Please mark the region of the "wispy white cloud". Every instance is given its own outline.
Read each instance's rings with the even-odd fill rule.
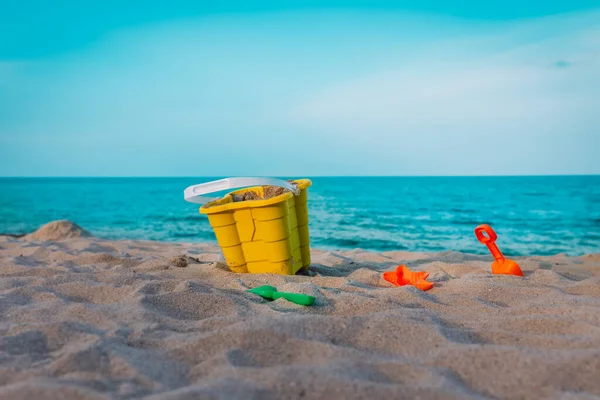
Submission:
[[[489,44],[484,51],[473,51],[466,57],[451,57],[453,51],[465,51],[465,41],[446,41],[442,47],[431,46],[418,61],[329,87],[290,110],[287,115],[293,123],[308,129],[337,134],[360,148],[363,154],[368,154],[387,170],[399,173],[451,174],[598,173],[600,168],[594,149],[600,145],[600,117],[597,112],[600,102],[600,55],[598,43],[600,28],[592,29],[581,22],[590,20],[588,15],[583,15],[579,24],[574,24],[571,16],[566,17],[568,24],[562,24],[562,17],[513,26],[507,25],[500,35],[483,33],[470,43],[474,48]],[[536,32],[538,40],[526,41],[512,30]],[[547,37],[534,30],[554,27]]]

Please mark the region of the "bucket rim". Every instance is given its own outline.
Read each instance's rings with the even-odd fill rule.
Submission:
[[[294,197],[294,193],[289,192],[267,199],[248,200],[240,202],[232,202],[232,195],[263,187],[261,186],[255,186],[236,190],[228,193],[222,198],[202,205],[199,210],[201,214],[213,214],[233,210],[248,208],[255,208],[268,206],[282,202]],[[297,183],[300,190],[305,190],[313,184],[310,179],[297,179],[290,182]],[[223,202],[223,204],[210,206],[211,204]]]

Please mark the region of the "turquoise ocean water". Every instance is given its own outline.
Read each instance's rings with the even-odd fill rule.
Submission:
[[[475,239],[473,231],[478,224],[488,223],[497,231],[499,248],[507,255],[550,255],[560,253],[575,255],[600,251],[600,176],[565,176],[557,177],[376,177],[311,178],[314,184],[309,190],[309,208],[311,243],[314,248],[345,249],[360,248],[377,251],[403,250],[408,251],[458,251],[483,254],[488,250]],[[198,206],[183,201],[183,191],[187,186],[205,182],[216,178],[0,178],[0,233],[27,234],[50,220],[70,219],[99,237],[114,239],[136,239],[170,241],[215,241],[214,235],[206,217],[198,214]]]

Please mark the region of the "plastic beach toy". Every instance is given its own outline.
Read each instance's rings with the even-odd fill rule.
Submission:
[[[188,187],[184,192],[184,200],[201,205],[199,213],[207,215],[225,259],[231,271],[241,273],[266,273],[292,275],[303,269],[308,269],[310,262],[310,242],[308,224],[307,188],[313,183],[307,179],[288,181],[271,178],[228,178]],[[271,198],[264,198],[267,185],[288,189]],[[238,189],[227,194],[222,198],[205,197],[204,195],[229,189]],[[242,201],[234,201],[234,196],[243,196],[251,193],[255,199]]]
[[[248,292],[256,294],[266,299],[273,300],[283,298],[293,303],[306,306],[309,306],[313,304],[315,300],[315,297],[309,295],[293,293],[281,292],[277,291],[276,287],[265,285],[246,291]]]
[[[513,260],[505,259],[495,242],[497,238],[497,235],[493,229],[487,224],[481,224],[475,230],[475,234],[477,238],[481,243],[486,245],[493,256],[495,260],[491,266],[493,274],[502,274],[524,276],[523,272],[517,263]]]
[[[414,272],[409,269],[406,265],[401,265],[397,267],[395,272],[393,271],[384,272],[383,277],[385,280],[397,286],[402,286],[410,284],[416,287],[421,290],[425,291],[430,289],[435,285],[431,282],[429,282],[425,279],[429,276],[429,273],[424,271]]]

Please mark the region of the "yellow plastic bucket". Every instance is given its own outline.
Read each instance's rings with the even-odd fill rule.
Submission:
[[[207,215],[225,259],[231,271],[239,273],[266,273],[288,275],[296,274],[300,269],[307,269],[310,265],[310,242],[308,224],[308,201],[307,188],[313,183],[307,179],[294,180],[295,188],[288,182],[270,178],[229,178],[230,182],[217,181],[206,184],[211,188],[198,191],[194,191],[193,187],[186,189],[186,201],[204,203],[200,208],[200,213]],[[250,191],[262,198],[266,186],[281,186],[290,190],[272,198],[234,202],[232,197]],[[240,186],[253,182],[260,182],[261,186],[254,186],[230,192],[221,199],[201,198],[198,193],[207,193],[209,189]]]

